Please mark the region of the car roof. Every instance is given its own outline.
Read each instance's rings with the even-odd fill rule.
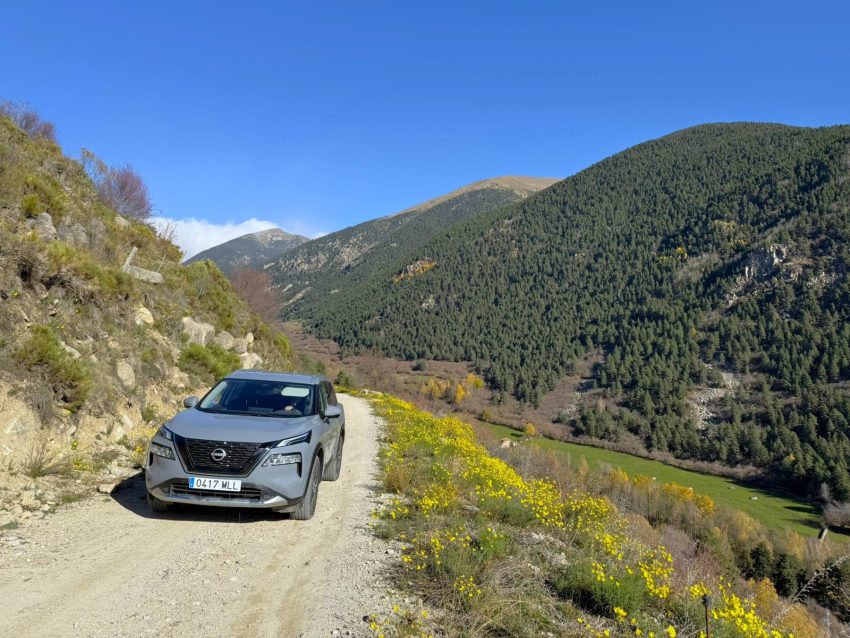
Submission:
[[[227,376],[228,379],[235,379],[269,381],[286,382],[303,384],[308,385],[316,385],[323,381],[327,380],[323,375],[313,375],[294,373],[288,373],[246,369],[242,369],[234,372]]]

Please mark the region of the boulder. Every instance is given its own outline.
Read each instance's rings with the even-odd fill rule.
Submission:
[[[246,342],[249,347],[254,344],[254,335],[250,332],[248,332],[245,337]]]
[[[752,251],[746,260],[744,271],[744,278],[748,281],[755,279],[765,279],[777,272],[787,257],[788,250],[785,246],[779,245],[773,245],[766,249],[760,249]]]
[[[133,318],[136,325],[149,325],[149,326],[154,324],[154,318],[150,310],[143,306],[139,306],[134,310],[134,314]]]
[[[234,340],[232,348],[234,352],[240,355],[244,354],[248,352],[248,341],[244,338],[238,338]]]
[[[215,336],[212,340],[213,344],[220,347],[225,350],[230,350],[234,347],[235,339],[230,333],[226,331],[222,331]]]
[[[130,432],[136,428],[138,424],[134,422],[132,418],[126,414],[121,414],[118,423],[110,422],[111,428],[108,436],[114,443],[119,441]]]
[[[163,284],[165,280],[163,275],[158,272],[149,270],[134,266],[125,266],[124,271],[133,277],[141,281],[154,284]]]
[[[114,222],[115,220],[116,225],[120,227],[125,228],[129,227],[131,225],[129,221],[120,215],[116,214],[115,218]]]
[[[175,367],[171,369],[168,379],[170,384],[174,386],[176,389],[181,390],[189,387],[190,380],[187,374],[178,368]]]
[[[19,397],[12,393],[14,386],[0,382],[0,450],[6,455],[23,451],[42,426],[41,420],[37,414],[30,405]]]
[[[255,353],[247,353],[247,352],[240,355],[241,362],[244,369],[251,369],[255,368],[263,363],[263,359]]]
[[[135,387],[136,383],[136,377],[133,369],[126,361],[119,361],[116,367],[116,373],[120,381],[126,388],[131,389]]]
[[[81,353],[76,349],[70,346],[63,341],[60,340],[59,344],[62,349],[66,352],[74,359],[78,359],[81,357]]]
[[[205,346],[207,342],[215,333],[215,328],[213,325],[196,321],[190,317],[183,317],[181,320],[183,333],[188,339],[190,343],[194,343]]]
[[[59,238],[72,245],[79,248],[86,248],[89,244],[89,237],[85,228],[80,223],[73,223],[67,219],[63,219],[60,223],[57,229]]]
[[[48,212],[44,212],[39,215],[27,221],[27,225],[43,240],[50,241],[57,239],[58,235],[51,216]]]

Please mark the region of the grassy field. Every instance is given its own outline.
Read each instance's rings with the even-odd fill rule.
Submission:
[[[780,530],[789,529],[805,536],[817,536],[820,526],[817,509],[808,503],[730,479],[677,468],[660,462],[600,448],[539,438],[530,440],[530,444],[570,457],[573,463],[578,464],[583,456],[591,467],[606,464],[621,468],[631,476],[640,475],[655,477],[658,481],[675,483],[693,488],[696,492],[710,496],[717,504],[739,509],[770,528]],[[498,437],[517,439],[523,438],[521,433],[511,428],[492,424],[485,424]]]

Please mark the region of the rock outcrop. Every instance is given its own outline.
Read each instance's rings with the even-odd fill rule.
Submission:
[[[190,343],[195,343],[199,345],[206,346],[208,341],[215,333],[215,327],[210,324],[197,321],[190,317],[183,317],[181,320],[183,334],[185,335]]]

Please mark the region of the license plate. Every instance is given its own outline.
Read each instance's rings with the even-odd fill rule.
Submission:
[[[241,480],[234,480],[213,478],[195,477],[189,477],[189,489],[228,491],[237,492],[241,490]]]

